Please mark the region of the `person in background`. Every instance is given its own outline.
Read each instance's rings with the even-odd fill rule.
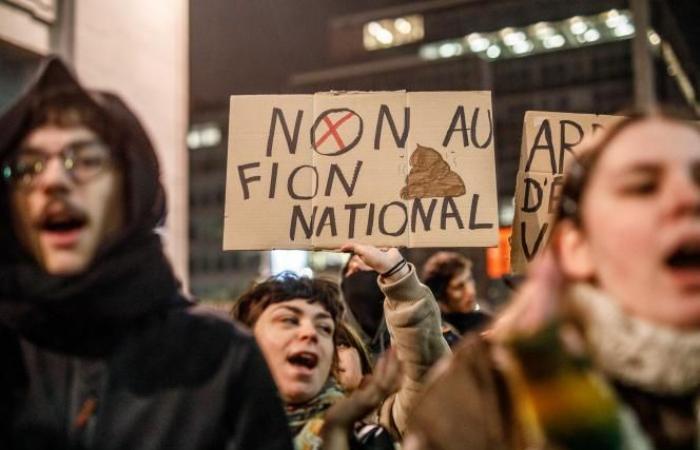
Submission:
[[[481,310],[477,300],[475,282],[472,271],[472,262],[459,253],[446,251],[441,251],[434,254],[424,263],[422,271],[422,280],[430,288],[438,302],[443,320],[443,333],[450,346],[454,346],[466,332],[483,330],[490,320],[490,315]]]
[[[337,350],[344,307],[340,300],[338,286],[332,281],[298,276],[289,272],[283,272],[252,287],[237,300],[232,313],[234,317],[251,328],[263,352],[286,407],[288,422],[297,450],[308,450],[322,448],[363,448],[392,449],[394,440],[385,428],[376,424],[367,430],[363,418],[382,403],[386,397],[395,392],[400,381],[400,366],[395,357],[388,361],[389,373],[376,383],[365,388],[369,395],[357,390],[353,399],[346,399],[345,392],[334,377],[339,361]],[[337,402],[340,406],[328,422],[326,415]],[[323,442],[326,432],[333,442]]]
[[[274,384],[253,338],[228,319],[195,306],[181,292],[155,229],[165,219],[165,199],[155,152],[139,120],[116,95],[85,90],[58,58],[48,58],[23,96],[0,117],[0,175],[0,355],[0,448],[7,449],[292,449],[291,439]]]
[[[318,440],[326,411],[344,396],[338,388],[331,371],[338,323],[342,316],[342,306],[337,285],[328,281],[287,276],[274,277],[251,289],[238,300],[232,315],[253,329],[287,407],[288,416],[298,449]],[[422,389],[427,372],[437,360],[451,353],[441,333],[438,307],[430,291],[419,282],[413,266],[404,259],[396,248],[383,251],[368,245],[349,243],[342,247],[343,251],[351,252],[380,275],[371,281],[379,284],[386,297],[383,303],[388,328],[392,336],[394,353],[403,367],[400,391],[389,395],[393,383],[383,377],[373,377],[374,387],[370,384],[357,391],[359,395],[377,387],[376,383],[386,383],[379,391],[388,395],[375,410],[373,421],[380,425],[396,439],[400,439],[405,429],[406,419]],[[391,362],[381,367],[393,367]]]
[[[558,216],[549,245],[524,281],[511,304],[496,321],[486,340],[475,335],[461,345],[447,369],[429,386],[411,418],[405,449],[523,449],[527,448],[602,449],[696,449],[700,443],[700,221],[700,131],[696,123],[656,113],[632,114],[599,135],[571,166],[562,190]]]
[[[341,288],[343,300],[347,307],[347,322],[357,331],[368,351],[372,362],[380,355],[390,347],[390,338],[384,315],[384,294],[376,281],[380,274],[365,263],[359,255],[351,255],[341,272]]]
[[[362,339],[357,331],[346,320],[341,320],[338,325],[336,340],[336,345],[337,363],[334,369],[334,376],[342,388],[347,392],[351,392],[358,388],[362,383],[366,376],[371,375],[372,371],[372,363],[368,352]]]

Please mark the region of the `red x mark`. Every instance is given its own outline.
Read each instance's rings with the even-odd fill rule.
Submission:
[[[322,118],[328,127],[328,131],[315,143],[315,148],[318,149],[321,144],[332,134],[340,150],[346,147],[341,137],[337,132],[337,128],[354,115],[351,111],[346,114],[335,123],[334,123],[329,119],[328,115]]]

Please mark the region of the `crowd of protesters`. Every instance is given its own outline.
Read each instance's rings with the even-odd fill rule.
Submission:
[[[456,252],[437,252],[418,270],[396,250],[349,242],[341,250],[351,255],[339,282],[282,273],[253,285],[235,303],[230,317],[203,308],[183,293],[164,254],[155,228],[164,220],[166,207],[156,154],[139,121],[117,95],[85,89],[61,60],[48,57],[20,99],[0,116],[0,224],[0,355],[0,448],[15,449],[409,449],[700,449],[700,130],[696,123],[658,112],[631,113],[587,143],[569,168],[550,240],[503,311],[487,313],[477,299],[471,261]]]

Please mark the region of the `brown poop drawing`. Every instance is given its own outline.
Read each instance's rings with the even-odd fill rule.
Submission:
[[[410,157],[411,170],[406,178],[406,185],[401,190],[400,195],[402,199],[437,197],[455,197],[464,195],[466,191],[464,183],[458,174],[452,171],[449,165],[435,149],[418,145]]]

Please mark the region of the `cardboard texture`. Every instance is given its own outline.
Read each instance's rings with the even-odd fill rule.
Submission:
[[[511,242],[511,271],[516,274],[524,273],[528,264],[537,253],[548,241],[558,205],[564,180],[563,175],[581,148],[581,143],[622,118],[617,116],[528,111],[524,119],[520,161],[515,190],[515,212]]]
[[[310,249],[336,249],[349,239],[380,246],[431,247],[475,247],[492,246],[498,244],[498,226],[493,121],[490,92],[379,92],[319,93],[312,95],[231,96],[223,250]]]

